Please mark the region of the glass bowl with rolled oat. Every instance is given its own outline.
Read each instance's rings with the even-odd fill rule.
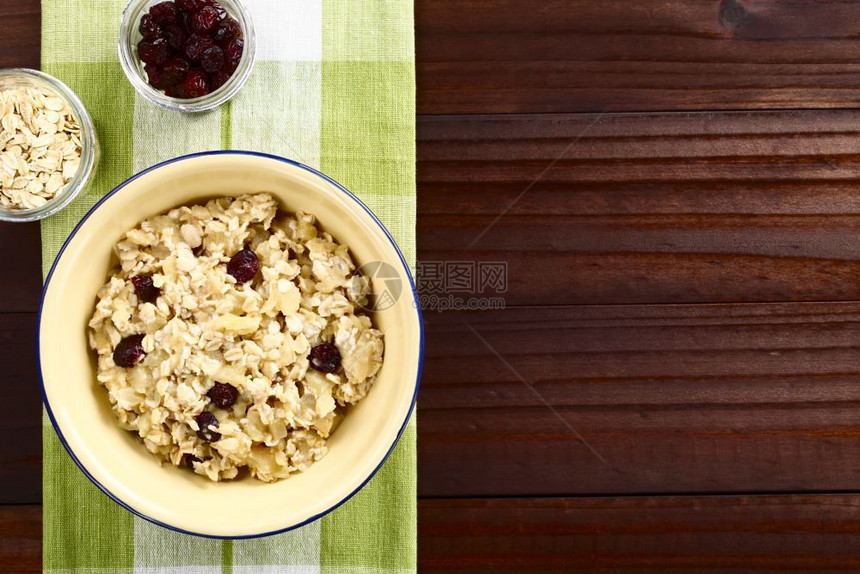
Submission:
[[[35,70],[23,69],[0,70],[0,221],[27,222],[45,218],[58,212],[70,203],[92,180],[99,158],[99,145],[91,117],[78,97],[69,87],[51,76]]]

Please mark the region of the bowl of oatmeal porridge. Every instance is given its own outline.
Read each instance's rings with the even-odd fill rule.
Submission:
[[[308,167],[277,157],[247,152],[214,152],[178,158],[152,167],[117,187],[90,210],[64,244],[46,281],[39,318],[39,363],[46,409],[60,439],[81,470],[111,498],[143,518],[180,531],[207,536],[239,538],[272,534],[300,526],[329,512],[357,492],[381,466],[405,428],[415,401],[423,351],[423,328],[410,271],[395,242],[370,209],[337,183]]]

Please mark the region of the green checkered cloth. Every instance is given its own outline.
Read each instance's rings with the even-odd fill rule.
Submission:
[[[42,223],[43,266],[46,273],[64,240],[89,207],[130,175],[162,160],[188,153],[225,148],[258,150],[292,158],[329,174],[363,199],[390,229],[410,263],[415,258],[415,107],[413,6],[410,0],[244,0],[254,18],[258,42],[257,60],[248,82],[233,101],[210,113],[183,115],[158,108],[137,95],[119,67],[116,42],[124,0],[42,0],[42,67],[75,89],[93,116],[103,153],[96,181],[69,208]],[[396,448],[374,479],[346,504],[317,521],[291,532],[256,540],[219,541],[175,533],[132,515],[102,493],[76,468],[44,416],[44,568],[50,572],[169,572],[328,573],[413,572],[416,567],[416,434],[413,419]]]

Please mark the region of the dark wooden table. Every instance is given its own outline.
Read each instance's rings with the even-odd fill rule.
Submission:
[[[763,0],[534,0],[417,0],[419,249],[423,261],[508,261],[509,284],[504,311],[429,313],[427,359],[419,406],[419,557],[421,572],[840,572],[860,570],[860,90],[860,2]],[[0,437],[0,570],[37,571],[40,565],[40,404],[34,365],[34,316],[40,288],[38,227],[0,225],[0,390],[5,408]],[[0,67],[39,65],[39,1],[0,0]]]

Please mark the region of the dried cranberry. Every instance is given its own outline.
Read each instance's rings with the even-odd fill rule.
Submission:
[[[227,32],[227,28],[223,22],[212,32],[211,37],[215,42],[219,44],[223,41],[226,36]]]
[[[227,266],[227,273],[236,279],[237,283],[245,283],[251,280],[257,273],[259,269],[259,261],[255,253],[249,249],[243,249],[234,255],[229,262]]]
[[[231,78],[231,74],[223,70],[221,70],[214,73],[210,74],[209,79],[209,84],[212,91],[216,90],[225,84]]]
[[[179,10],[184,12],[191,13],[197,12],[202,6],[201,0],[176,0],[176,5]]]
[[[149,84],[158,89],[166,89],[170,84],[164,82],[163,70],[160,66],[149,64],[145,64],[144,69],[147,76]]]
[[[180,11],[179,14],[178,22],[181,27],[186,34],[191,34],[190,26],[191,18],[191,13],[183,11]]]
[[[178,89],[178,93],[185,98],[195,98],[207,95],[210,91],[205,74],[201,70],[195,69],[191,69],[186,76],[184,80]]]
[[[213,442],[221,439],[221,434],[212,429],[214,428],[218,428],[218,420],[212,413],[205,411],[195,417],[195,421],[197,422],[199,429],[196,434],[199,438],[208,442]]]
[[[170,48],[175,51],[180,51],[185,43],[186,35],[185,33],[178,24],[169,24],[163,27],[163,36],[167,41]]]
[[[144,39],[149,40],[153,40],[163,36],[163,32],[161,27],[150,14],[146,14],[141,19],[139,26],[139,30]]]
[[[148,275],[138,275],[130,278],[137,296],[141,301],[151,303],[155,302],[160,294],[160,289],[154,286],[154,283],[152,277]]]
[[[163,26],[169,24],[174,24],[177,22],[178,14],[177,8],[175,3],[170,1],[166,1],[155,5],[149,9],[149,15],[159,24]]]
[[[163,80],[167,85],[166,87],[177,85],[183,81],[190,68],[190,64],[183,58],[175,57],[168,61],[164,66],[162,70]]]
[[[227,71],[232,74],[237,68],[242,56],[244,48],[244,39],[236,37],[230,40],[224,49],[227,65]]]
[[[168,58],[170,54],[167,42],[164,38],[158,38],[151,41],[141,41],[138,45],[138,53],[140,60],[146,64],[160,65],[164,63]]]
[[[188,453],[183,454],[181,459],[180,464],[194,471],[194,463],[202,463],[202,460],[195,456]]]
[[[243,34],[240,26],[234,18],[228,17],[225,21],[220,24],[212,34],[212,38],[221,45],[222,49],[231,40],[235,38],[243,38]]]
[[[229,384],[215,382],[212,388],[207,393],[207,395],[215,406],[222,409],[226,409],[234,405],[239,396],[239,392],[237,388]]]
[[[213,46],[202,53],[200,60],[200,65],[206,72],[213,73],[224,69],[225,60],[223,51],[217,46]]]
[[[143,357],[145,353],[142,346],[142,341],[145,335],[131,335],[121,340],[117,345],[114,351],[113,356],[114,363],[118,366],[126,368],[134,367]]]
[[[193,34],[187,38],[183,49],[188,60],[193,62],[198,61],[204,52],[215,45],[211,38],[194,34]]]
[[[227,10],[219,3],[213,0],[207,0],[209,6],[213,8],[217,12],[218,16],[219,22],[225,20],[228,16]]]
[[[191,19],[191,25],[192,31],[198,34],[207,34],[214,29],[220,20],[219,14],[211,5],[203,8],[194,14]]]
[[[309,357],[310,366],[316,370],[325,373],[333,373],[340,367],[341,361],[341,354],[335,345],[330,343],[325,343],[314,346],[311,350]]]
[[[219,17],[219,21],[223,20],[228,16],[227,11],[220,3],[215,0],[197,0],[200,4],[200,10],[204,7],[211,7],[217,12]]]
[[[239,24],[217,0],[176,0],[159,2],[151,7],[141,20],[140,27],[144,39],[138,45],[138,54],[151,85],[163,91],[168,97],[185,98],[196,98],[204,96],[227,83],[240,62],[244,48],[243,34]]]

